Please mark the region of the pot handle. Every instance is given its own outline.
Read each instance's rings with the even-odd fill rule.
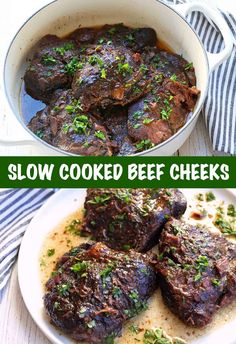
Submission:
[[[185,18],[190,13],[194,11],[198,11],[202,13],[208,20],[212,25],[216,24],[223,37],[224,43],[224,48],[218,53],[213,53],[207,52],[208,59],[210,72],[217,68],[225,60],[229,57],[233,48],[234,39],[232,34],[226,22],[221,14],[217,8],[213,8],[200,1],[196,2],[191,2],[182,4],[170,5],[175,10],[182,16]]]

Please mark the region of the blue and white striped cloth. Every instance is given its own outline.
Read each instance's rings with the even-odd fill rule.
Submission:
[[[236,155],[236,21],[233,15],[229,13],[220,11],[221,12],[229,27],[234,38],[234,47],[230,57],[212,73],[210,78],[208,94],[202,111],[214,150],[231,154]],[[186,18],[202,41],[205,47],[209,52],[216,53],[220,51],[224,46],[222,37],[219,31],[209,23],[205,16],[198,12],[194,12]],[[190,0],[161,0],[168,4],[172,3],[176,4],[188,2]]]
[[[9,190],[0,191],[0,295],[1,297],[1,292],[7,283],[8,279],[9,279],[12,267],[16,259],[21,240],[28,225],[37,211],[50,196],[54,194],[54,189],[7,189]]]

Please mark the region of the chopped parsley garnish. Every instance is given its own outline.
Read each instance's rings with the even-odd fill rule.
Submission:
[[[137,290],[133,290],[129,295],[130,298],[134,300],[134,302],[137,302],[139,298],[139,294],[138,294]]]
[[[133,127],[135,129],[137,129],[142,125],[138,123],[136,124],[134,124]]]
[[[91,55],[88,59],[89,64],[91,64],[93,66],[97,64],[101,69],[104,65],[104,63],[102,59],[97,55]]]
[[[104,341],[104,344],[114,344],[115,335],[114,334],[110,334],[112,335],[107,336]]]
[[[222,215],[222,214],[218,212],[216,216],[216,218],[214,222],[213,223],[216,227],[220,229],[220,230],[223,234],[228,235],[236,236],[236,232],[230,222],[225,220]]]
[[[31,66],[30,64],[29,71],[33,71],[32,72],[36,71],[36,67],[32,65]]]
[[[65,43],[62,47],[57,47],[53,49],[56,52],[62,56],[66,53],[65,52],[70,50],[74,48],[74,44],[71,42],[67,42],[69,43]]]
[[[47,256],[50,257],[54,255],[55,253],[55,249],[48,249],[47,252]]]
[[[183,229],[179,226],[175,225],[174,227],[173,225],[173,231],[175,235],[177,235],[183,233]]]
[[[129,325],[129,329],[132,333],[137,334],[140,332],[140,329],[138,325],[134,324],[133,323],[130,327]]]
[[[112,27],[112,28],[108,30],[108,32],[110,35],[114,35],[116,31],[116,27]]]
[[[47,66],[48,65],[55,65],[57,62],[57,60],[52,56],[48,54],[44,54],[46,55],[43,55],[42,59],[42,63]]]
[[[65,283],[57,285],[57,289],[60,295],[63,296],[68,296],[70,287],[71,287],[69,283]]]
[[[209,266],[209,262],[207,257],[205,256],[199,256],[196,261],[194,267],[197,272],[197,274],[195,276],[194,281],[196,282],[200,280],[202,276],[202,273],[206,271],[207,267]]]
[[[58,105],[54,106],[52,110],[56,112],[60,110],[60,106],[56,106]]]
[[[50,277],[54,277],[58,275],[59,272],[57,271],[52,271],[52,272],[50,276]]]
[[[116,298],[120,297],[122,293],[120,288],[116,286],[115,286],[112,291],[112,295]]]
[[[166,120],[168,120],[170,115],[170,112],[172,111],[167,111],[166,109],[162,109],[161,112],[161,119]]]
[[[166,120],[168,120],[172,111],[172,108],[171,107],[168,99],[164,99],[164,103],[165,107],[161,109],[161,119]]]
[[[134,36],[132,36],[134,35],[130,33],[125,36],[125,40],[126,40],[131,43],[133,43],[135,40]]]
[[[82,314],[86,313],[87,309],[86,307],[82,306],[79,311],[80,314]]]
[[[41,259],[40,262],[40,267],[45,267],[46,265],[46,263],[44,259]]]
[[[79,248],[77,247],[75,247],[71,249],[69,253],[70,256],[76,256],[78,254],[79,250]]]
[[[236,217],[236,213],[235,206],[233,204],[229,204],[227,208],[227,215],[232,217]]]
[[[80,100],[78,99],[79,100],[74,100],[72,103],[72,104],[67,105],[65,108],[65,109],[69,114],[73,114],[79,112],[77,111],[82,111],[82,108]]]
[[[83,145],[84,148],[88,148],[90,145],[90,143],[86,141]]]
[[[106,79],[107,75],[106,69],[104,68],[102,68],[101,73],[101,78]]]
[[[197,200],[200,201],[204,201],[204,195],[201,193],[200,193],[196,195]]]
[[[144,344],[172,344],[172,341],[164,335],[164,333],[162,329],[160,328],[156,328],[158,329],[147,330],[145,331],[143,341]]]
[[[212,279],[211,281],[213,286],[219,286],[220,285],[220,281],[217,279]]]
[[[35,133],[35,135],[39,137],[40,138],[42,138],[44,136],[44,132],[41,130],[37,130]]]
[[[141,111],[137,111],[133,113],[133,116],[135,119],[139,119],[143,114],[143,112]]]
[[[141,64],[140,68],[139,69],[140,72],[144,73],[149,70],[148,69],[148,68],[145,64]]]
[[[77,116],[74,118],[72,127],[75,132],[77,133],[84,134],[82,133],[86,134],[86,131],[89,126],[90,128],[90,125],[88,117],[84,115],[79,115],[81,116]]]
[[[175,74],[173,74],[170,76],[170,80],[175,81],[177,81],[177,75]]]
[[[57,310],[60,310],[61,309],[61,305],[60,304],[58,301],[55,301],[53,305],[53,308]]]
[[[117,65],[119,73],[123,74],[123,76],[127,76],[125,75],[130,74],[133,72],[133,68],[130,66],[128,62],[126,63],[118,63],[118,67]]]
[[[163,74],[157,74],[157,76],[156,74],[154,78],[157,83],[158,83],[162,82],[163,78]]]
[[[124,310],[124,314],[125,314],[129,317],[127,318],[131,318],[148,309],[148,305],[147,303],[142,301],[137,300],[135,301],[134,302],[134,306],[130,309],[126,309]]]
[[[153,147],[154,147],[154,145],[151,141],[150,139],[144,139],[146,140],[142,140],[136,144],[137,151],[138,150],[144,150],[149,149]]]
[[[100,196],[96,196],[91,200],[87,201],[87,203],[92,204],[100,204],[104,203],[109,200],[110,200],[111,196],[110,196],[106,194],[101,194]]]
[[[132,195],[130,191],[128,190],[117,190],[116,195],[117,198],[128,204],[131,203],[132,197]]]
[[[104,288],[105,286],[105,282],[106,284],[107,279],[111,273],[115,268],[116,267],[116,263],[114,262],[110,262],[112,263],[108,263],[108,264],[104,269],[100,271],[100,275],[102,279],[103,285]]]
[[[131,249],[131,245],[127,244],[124,244],[122,247],[123,250],[126,251],[130,250]]]
[[[75,73],[78,69],[82,69],[83,67],[83,63],[79,61],[77,57],[73,57],[70,62],[65,65],[65,70],[67,74],[71,75],[75,74]]]
[[[97,321],[94,320],[90,321],[88,324],[87,322],[87,327],[91,329],[95,327],[96,327],[96,322]]]
[[[70,269],[74,272],[79,274],[83,277],[87,276],[86,271],[88,267],[88,263],[84,261],[81,262],[78,262],[73,265]]]
[[[66,123],[65,122],[62,126],[62,129],[63,133],[67,134],[71,126],[70,124]]]
[[[133,85],[132,88],[133,93],[135,94],[139,94],[141,91],[141,90],[137,85]]]
[[[123,221],[125,218],[126,220],[127,214],[125,213],[121,214],[117,214],[115,217],[115,219],[119,221]]]
[[[143,124],[145,124],[145,125],[150,123],[154,121],[155,120],[150,118],[146,118],[143,120]]]
[[[105,132],[103,132],[99,130],[97,131],[95,131],[94,136],[104,141],[105,139],[106,141],[106,137],[104,133]]]
[[[215,195],[211,192],[207,192],[205,196],[206,197],[206,201],[209,202],[215,200]]]
[[[69,225],[67,225],[65,229],[66,229],[66,231],[74,235],[79,235],[80,226],[81,224],[81,220],[77,219],[73,219]]]
[[[193,68],[193,62],[189,62],[191,63],[187,63],[184,67],[185,70],[188,70]]]

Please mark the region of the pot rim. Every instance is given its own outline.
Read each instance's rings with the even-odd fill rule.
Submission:
[[[163,2],[159,0],[153,0],[164,6],[173,12],[177,15],[187,24],[189,28],[194,34],[200,44],[202,51],[204,55],[207,68],[207,76],[206,85],[204,93],[200,90],[201,92],[202,99],[200,104],[198,104],[198,109],[195,109],[189,119],[176,133],[166,140],[151,148],[137,153],[128,155],[123,157],[151,155],[150,153],[154,153],[156,149],[162,148],[166,145],[169,144],[187,128],[199,114],[203,106],[206,97],[209,81],[210,70],[209,66],[209,62],[206,50],[200,38],[190,24],[183,15],[170,5]],[[28,22],[33,18],[40,12],[60,0],[53,0],[36,11],[30,16],[24,22],[17,31],[11,40],[6,53],[3,66],[3,75],[4,95],[7,100],[8,105],[16,118],[23,127],[35,140],[44,144],[49,148],[65,155],[72,156],[86,156],[65,151],[57,147],[52,145],[41,139],[30,130],[19,114],[17,115],[12,107],[10,99],[11,97],[8,95],[6,83],[6,66],[9,54],[13,44],[17,38],[18,35]],[[151,156],[156,156],[154,154]]]

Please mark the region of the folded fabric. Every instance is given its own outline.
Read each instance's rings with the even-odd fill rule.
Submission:
[[[42,205],[55,191],[54,189],[8,189],[10,190],[0,191],[0,294],[6,284],[10,276],[12,267],[16,259],[21,240],[29,223],[37,211]]]
[[[233,50],[229,58],[212,73],[210,77],[207,97],[202,111],[214,150],[236,155],[236,66],[236,44],[234,44]],[[220,51],[224,46],[223,38],[217,28],[211,25],[203,14],[199,12],[194,12],[186,18],[187,20],[199,36],[206,50],[215,53]],[[234,42],[236,42],[236,21],[233,14],[220,11],[226,21],[231,31],[234,38]],[[170,4],[177,4],[189,2],[189,0],[163,0],[164,3]]]

